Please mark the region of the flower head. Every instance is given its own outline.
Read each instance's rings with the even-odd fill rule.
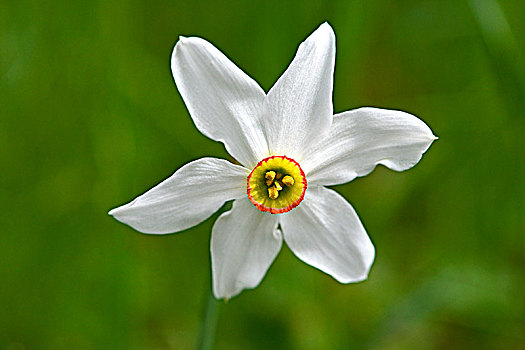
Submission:
[[[374,259],[374,247],[352,206],[340,194],[323,186],[341,184],[370,173],[378,163],[399,172],[416,165],[435,138],[428,126],[418,118],[405,112],[373,108],[361,108],[333,115],[332,94],[335,57],[335,36],[330,26],[325,22],[301,44],[291,64],[268,93],[211,44],[199,37],[180,38],[173,51],[172,70],[175,82],[196,126],[204,135],[225,145],[226,149],[241,165],[214,158],[202,158],[186,164],[166,180],[129,203],[110,211],[115,218],[144,233],[164,234],[184,230],[205,220],[227,201],[234,200],[232,209],[219,217],[212,230],[211,249],[214,294],[218,298],[230,298],[245,289],[257,287],[280,250],[283,239],[298,258],[332,276],[341,283],[357,282],[366,279]]]

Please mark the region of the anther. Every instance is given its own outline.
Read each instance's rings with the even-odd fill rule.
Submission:
[[[273,186],[268,188],[269,197],[272,199],[276,199],[278,197],[279,193],[276,187]]]
[[[277,174],[273,171],[268,171],[267,173],[266,171],[265,178],[266,180],[271,182],[275,179],[276,175]]]
[[[294,185],[294,178],[288,175],[286,175],[282,180],[282,184],[283,182],[286,186],[290,187]]]

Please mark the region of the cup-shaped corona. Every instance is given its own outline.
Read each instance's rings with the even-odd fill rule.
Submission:
[[[247,193],[250,200],[259,210],[273,214],[278,214],[288,212],[297,206],[304,198],[307,187],[307,182],[305,174],[298,163],[294,160],[285,156],[271,156],[260,161],[255,167],[249,175],[247,179]]]

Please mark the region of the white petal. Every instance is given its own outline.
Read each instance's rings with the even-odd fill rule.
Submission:
[[[277,229],[278,219],[276,215],[260,212],[246,197],[234,201],[232,210],[220,216],[213,228],[211,243],[211,251],[214,295],[218,298],[230,298],[240,293],[243,289],[254,288],[259,284],[281,248],[282,240],[281,232]]]
[[[223,142],[228,152],[242,164],[249,168],[253,168],[258,161],[268,154],[268,147],[262,130],[260,119],[265,93],[256,82],[241,70],[214,46],[201,38],[193,37],[181,37],[173,50],[171,65],[174,78],[179,91],[197,128],[205,135],[214,140]]]
[[[415,165],[436,138],[428,126],[418,118],[406,112],[367,107],[345,112],[334,116],[332,127],[328,136],[308,149],[301,165],[307,176],[309,184],[314,183],[326,185],[334,185],[352,181],[355,177],[368,175],[378,163],[397,171],[405,170]]]
[[[297,53],[290,65],[269,92],[265,101],[265,131],[272,154],[292,156],[295,160],[300,161],[303,148],[329,131],[332,120],[333,108],[332,103],[333,75],[335,59],[335,36],[329,24],[325,22],[299,46]]]
[[[320,186],[307,189],[305,200],[299,206],[281,217],[280,221],[285,241],[298,258],[332,276],[341,283],[357,282],[366,279],[374,259],[375,249],[357,215],[351,205],[342,197],[332,190]]]
[[[126,205],[110,210],[109,215],[143,233],[154,233],[158,234],[171,233],[183,230],[202,222],[222,206],[225,201],[242,197],[246,195],[246,181],[249,171],[243,167],[232,164],[225,160],[213,158],[201,158],[183,166],[167,179]]]

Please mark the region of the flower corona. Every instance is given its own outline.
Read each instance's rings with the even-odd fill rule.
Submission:
[[[279,214],[287,212],[298,206],[304,198],[307,187],[307,182],[306,177],[298,162],[293,159],[286,156],[271,156],[260,161],[247,177],[247,194],[249,199],[259,210],[273,214]]]

